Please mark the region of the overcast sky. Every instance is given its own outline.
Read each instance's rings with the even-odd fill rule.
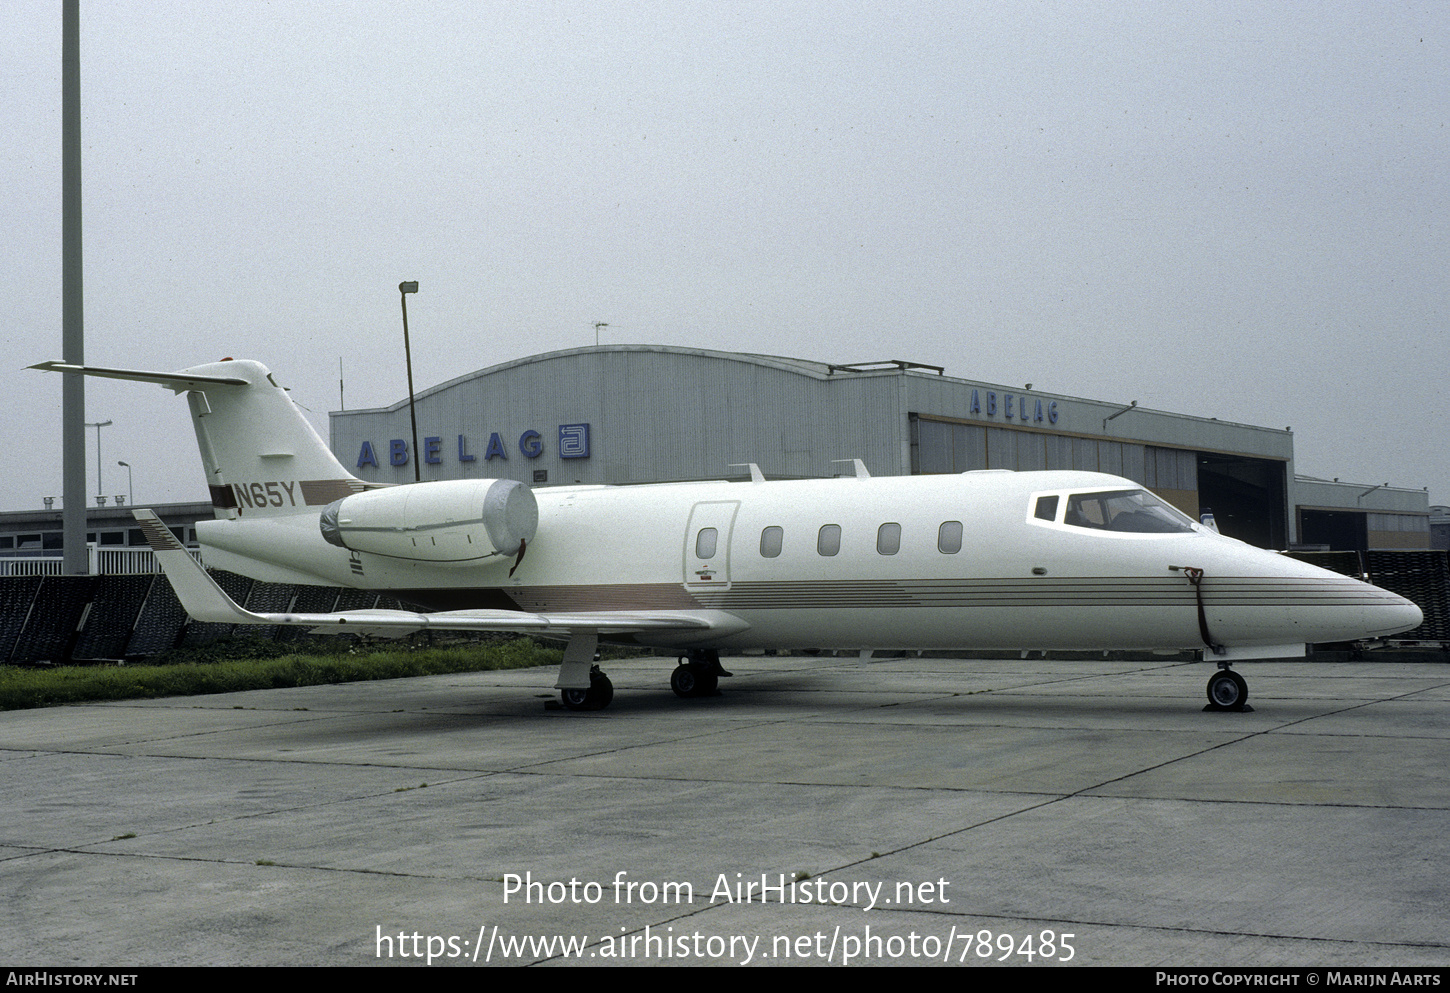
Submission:
[[[1299,473],[1429,489],[1432,502],[1450,502],[1447,414],[1447,209],[1450,205],[1450,3],[808,2],[167,2],[81,3],[86,361],[171,370],[230,355],[266,362],[326,433],[326,411],[338,408],[341,357],[348,408],[391,404],[406,395],[397,282],[421,281],[408,310],[419,389],[500,361],[593,342],[597,320],[605,343],[656,343],[788,355],[839,364],[897,358],[944,366],[950,375],[1294,430]],[[60,377],[20,369],[61,354],[60,0],[8,0],[0,10],[0,195],[8,305],[0,509],[27,509],[60,492]],[[89,382],[87,420],[114,420],[102,435],[106,493],[126,492],[121,458],[133,464],[138,503],[206,498],[184,402],[151,385]],[[89,492],[95,493],[95,430],[89,431]]]

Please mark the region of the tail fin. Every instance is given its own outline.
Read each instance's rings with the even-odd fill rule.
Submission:
[[[69,365],[61,362],[45,362],[30,368],[159,384],[187,396],[213,504],[217,517],[274,517],[313,512],[331,502],[367,487],[342,467],[266,367],[255,361],[230,359],[169,373]]]

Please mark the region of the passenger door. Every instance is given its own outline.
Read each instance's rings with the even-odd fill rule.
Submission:
[[[734,521],[739,507],[739,501],[698,502],[692,509],[684,538],[683,559],[683,582],[686,589],[692,592],[729,590],[730,586],[730,544]]]

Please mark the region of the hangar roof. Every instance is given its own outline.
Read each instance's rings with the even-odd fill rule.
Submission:
[[[919,366],[914,363],[892,361],[889,368],[870,370],[849,369],[844,366],[789,357],[664,345],[636,344],[610,344],[565,349],[518,358],[466,373],[416,393],[419,398],[433,395],[465,382],[535,364],[578,356],[597,355],[603,353],[659,353],[754,365],[784,371],[819,380],[834,378],[846,373],[853,375],[894,375]],[[369,411],[395,411],[407,406],[405,398],[392,405],[373,408],[353,408],[344,412],[350,414]]]

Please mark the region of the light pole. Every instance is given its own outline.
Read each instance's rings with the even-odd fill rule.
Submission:
[[[134,507],[134,494],[132,468],[126,461],[118,461],[117,465],[127,468],[128,474],[128,501]]]
[[[79,0],[63,0],[62,24],[62,357],[68,365],[84,366],[84,332],[82,235],[82,146],[80,68],[80,23]],[[64,572],[68,575],[84,575],[90,572],[86,547],[87,515],[85,500],[84,374],[68,373],[63,376],[62,397],[63,544]]]
[[[102,475],[101,438],[100,429],[104,427],[113,425],[113,421],[108,420],[103,422],[86,422],[85,426],[90,427],[95,427],[97,431],[97,493],[101,495],[104,491]]]
[[[412,445],[411,458],[415,468],[415,481],[421,481],[421,471],[417,438],[415,404],[406,307],[406,294],[418,292],[418,281],[406,281],[399,284],[402,312],[409,397],[410,417],[412,428]]]

